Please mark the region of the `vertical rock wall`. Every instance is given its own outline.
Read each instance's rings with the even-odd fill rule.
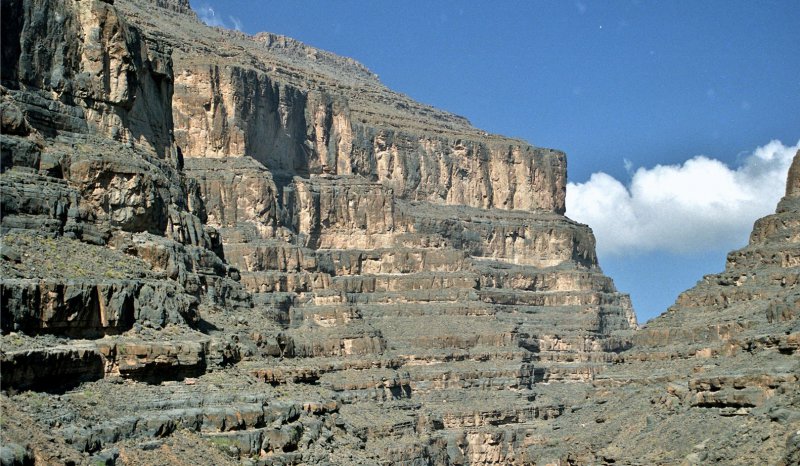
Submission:
[[[173,85],[170,49],[164,44],[143,39],[138,31],[120,20],[114,7],[107,3],[98,1],[74,2],[56,0],[18,1],[3,2],[3,15],[10,25],[4,29],[4,40],[3,67],[3,84],[13,93],[20,90],[20,104],[25,105],[29,122],[36,129],[49,135],[61,132],[98,133],[120,142],[141,145],[162,158],[174,157],[171,105]]]
[[[435,134],[442,131],[434,126],[429,128],[430,134],[370,123],[350,110],[348,96],[333,89],[310,89],[284,82],[265,73],[235,65],[197,65],[197,56],[192,56],[191,64],[177,74],[174,110],[176,140],[186,157],[251,156],[277,174],[308,176],[318,174],[358,175],[379,181],[393,188],[400,198],[485,208],[553,211],[563,214],[566,178],[566,162],[563,152],[534,148],[524,143],[492,136]]]
[[[54,450],[66,461],[83,452],[98,461],[236,462],[257,456],[263,464],[378,464],[531,464],[540,458],[543,428],[581,406],[593,383],[630,347],[636,320],[629,300],[598,267],[591,230],[564,217],[565,154],[475,129],[463,118],[425,106],[386,88],[360,64],[270,33],[253,37],[202,25],[184,0],[11,0],[3,4],[2,175],[2,330],[3,410],[30,413],[30,433],[16,423],[1,433],[22,457],[44,462]]]

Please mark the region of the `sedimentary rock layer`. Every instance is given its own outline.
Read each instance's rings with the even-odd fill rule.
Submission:
[[[561,418],[563,434],[555,436],[557,441],[571,440],[571,458],[578,463],[614,462],[621,463],[647,462],[657,464],[744,464],[767,463],[787,465],[796,463],[800,452],[797,431],[800,426],[800,363],[797,356],[800,348],[800,263],[796,259],[800,242],[799,151],[788,174],[786,196],[780,201],[775,214],[756,220],[748,245],[729,254],[725,270],[719,274],[707,275],[693,288],[682,293],[666,312],[631,335],[631,347],[596,377],[583,409]],[[601,423],[601,428],[582,430],[571,428],[575,422]]]
[[[319,464],[495,464],[723,461],[739,458],[791,463],[797,454],[797,362],[797,161],[777,215],[758,222],[749,247],[731,254],[727,271],[684,295],[667,314],[640,332],[629,300],[598,267],[592,230],[564,217],[565,154],[474,129],[464,118],[425,106],[384,87],[373,73],[358,63],[270,33],[251,36],[202,25],[184,0],[16,0],[3,3],[1,235],[3,462],[199,463]],[[714,441],[689,442],[708,422]],[[744,442],[743,418],[762,444]],[[642,437],[613,437],[641,426]],[[734,430],[736,442],[717,441]],[[666,453],[663,437],[674,443]]]

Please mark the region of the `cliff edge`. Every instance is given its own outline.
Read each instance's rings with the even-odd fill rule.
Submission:
[[[10,0],[2,3],[1,266],[3,464],[103,462],[107,464],[535,464],[667,458],[614,443],[606,427],[625,420],[624,409],[586,421],[583,417],[630,400],[646,412],[644,397],[668,391],[702,355],[719,358],[724,368],[741,361],[706,340],[731,342],[727,328],[751,343],[760,329],[775,337],[763,344],[763,377],[736,382],[755,394],[747,406],[707,403],[698,408],[751,416],[756,430],[770,437],[752,453],[793,458],[787,429],[798,422],[791,409],[774,422],[775,410],[796,401],[795,330],[784,331],[796,322],[796,262],[786,250],[796,243],[796,163],[776,220],[765,220],[736,264],[766,270],[745,289],[769,303],[766,311],[688,311],[683,308],[708,301],[688,292],[675,310],[640,332],[629,300],[598,267],[592,230],[564,217],[565,154],[474,129],[466,119],[416,102],[383,86],[374,74],[356,62],[268,32],[252,36],[202,25],[185,0]],[[687,360],[643,390],[633,388],[652,360]],[[695,327],[670,324],[693,314],[700,316]],[[770,248],[779,248],[772,262],[761,260]],[[685,396],[686,413],[697,413]]]

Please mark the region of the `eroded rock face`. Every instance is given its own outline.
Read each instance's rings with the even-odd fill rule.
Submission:
[[[112,2],[55,0],[3,2],[3,29],[2,98],[2,166],[0,203],[3,249],[10,251],[2,263],[2,325],[3,333],[65,338],[93,338],[173,325],[196,329],[201,324],[197,306],[249,299],[236,293],[242,288],[229,276],[216,231],[205,224],[206,214],[197,183],[183,174],[180,155],[172,137],[172,63],[169,47],[142,35],[141,31],[124,20]],[[46,353],[15,360],[51,368],[65,361],[64,386],[86,380],[80,366],[86,357],[75,357],[69,348],[55,358]],[[15,376],[4,376],[3,388],[43,387],[48,384],[33,372],[29,381],[10,365]]]
[[[3,42],[10,45],[3,52],[3,83],[25,109],[30,125],[44,133],[89,131],[102,134],[118,141],[138,144],[165,158],[173,156],[171,103],[173,83],[170,51],[164,44],[142,38],[137,29],[128,26],[110,3],[95,1],[78,2],[53,0],[30,1],[7,1],[3,5],[4,29]],[[47,103],[56,94],[61,105]]]
[[[797,357],[800,339],[800,263],[796,260],[800,246],[800,193],[796,188],[800,179],[798,152],[788,175],[786,196],[781,200],[775,213],[756,221],[748,245],[729,254],[725,271],[704,277],[695,287],[681,294],[670,309],[631,336],[631,346],[619,355],[619,364],[612,365],[596,378],[585,414],[564,415],[564,423],[602,420],[602,429],[591,429],[592,435],[571,436],[571,458],[585,462],[609,461],[619,463],[645,459],[651,463],[678,462],[684,464],[773,462],[777,464],[791,464],[797,454],[794,434],[800,426],[800,414],[798,410],[800,363]],[[637,423],[623,414],[632,411],[646,414],[646,418]],[[603,432],[630,431],[630,436],[603,437]],[[566,436],[576,432],[561,424]]]
[[[564,218],[565,159],[562,153],[479,132],[462,118],[420,105],[383,87],[362,65],[268,33],[253,38],[201,26],[184,2],[37,1],[4,3],[4,41],[21,46],[3,49],[3,235],[9,250],[3,257],[3,385],[17,405],[37,403],[15,391],[34,389],[67,397],[35,409],[37,419],[72,418],[47,436],[100,458],[145,458],[146,447],[113,453],[121,441],[133,445],[194,431],[198,449],[213,458],[220,448],[231,456],[263,455],[270,463],[359,462],[526,463],[526,439],[534,424],[564,413],[562,401],[535,394],[539,381],[588,381],[629,342],[613,334],[637,325],[629,302],[598,269],[591,231]],[[209,383],[219,384],[235,398],[214,396]],[[232,59],[229,47],[243,47],[247,60]],[[401,447],[384,448],[382,441],[400,435]],[[145,406],[131,403],[133,392],[143,396]],[[83,404],[95,389],[104,395]],[[30,456],[44,455],[31,443]]]
[[[185,172],[197,183],[207,215],[206,224],[221,229],[247,225],[251,226],[259,236],[270,237],[275,236],[279,218],[278,207],[278,191],[270,172],[262,165],[248,157],[229,158],[208,160],[204,158],[194,158],[186,159]]]
[[[531,147],[523,142],[482,134],[460,121],[458,127],[453,128],[438,121],[450,117],[434,110],[421,114],[434,113],[429,128],[406,127],[390,123],[398,112],[416,113],[406,99],[395,94],[388,97],[396,103],[393,110],[351,108],[350,100],[365,89],[341,88],[334,83],[326,83],[330,88],[315,89],[307,82],[288,81],[270,62],[283,57],[263,56],[262,70],[235,63],[217,64],[218,57],[203,57],[209,64],[198,64],[198,56],[191,53],[175,55],[181,70],[175,77],[174,115],[176,139],[186,157],[225,157],[246,155],[256,159],[273,172],[284,176],[317,174],[356,175],[376,180],[395,190],[399,198],[484,208],[564,211],[566,164],[564,153]],[[251,54],[264,54],[257,39],[244,43]],[[362,84],[377,93],[388,93],[379,83],[370,80]],[[225,46],[216,48],[216,53],[224,54]]]
[[[673,307],[651,327],[680,327],[684,329],[698,325],[706,328],[711,322],[718,331],[713,331],[706,341],[736,339],[739,333],[763,332],[768,327],[773,333],[784,326],[793,332],[800,309],[800,273],[800,192],[798,188],[800,156],[799,152],[795,156],[788,174],[786,195],[779,203],[775,214],[756,220],[747,246],[728,255],[726,270],[720,274],[707,276],[695,287],[681,294]]]
[[[361,64],[267,32],[253,37],[201,25],[185,0],[27,0],[3,2],[2,173],[2,280],[2,380],[4,412],[32,418],[27,432],[16,424],[0,432],[11,456],[45,462],[71,459],[76,450],[97,461],[148,464],[159,461],[233,463],[256,456],[260,464],[547,464],[619,462],[792,461],[797,418],[797,260],[797,161],[777,214],[757,222],[749,247],[731,254],[727,271],[683,295],[669,313],[640,332],[628,297],[598,267],[592,231],[564,217],[565,154],[479,131],[463,118],[422,105],[387,89]],[[744,418],[763,443],[754,446],[738,433]],[[688,441],[707,431],[714,441]]]

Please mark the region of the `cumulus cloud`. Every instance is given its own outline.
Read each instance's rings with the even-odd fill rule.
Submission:
[[[207,25],[214,27],[220,27],[230,29],[242,30],[243,24],[239,18],[229,15],[227,21],[220,15],[210,5],[204,4],[196,9],[199,19]]]
[[[678,165],[657,165],[651,168],[640,167],[633,173],[627,186],[606,173],[594,173],[586,183],[569,183],[567,189],[567,214],[570,218],[589,225],[596,235],[599,255],[629,255],[657,250],[679,253],[689,253],[712,249],[731,249],[744,245],[756,219],[773,212],[785,189],[786,176],[793,157],[800,145],[786,146],[774,139],[742,160],[738,167],[730,167],[721,161],[704,156],[696,156]]]

